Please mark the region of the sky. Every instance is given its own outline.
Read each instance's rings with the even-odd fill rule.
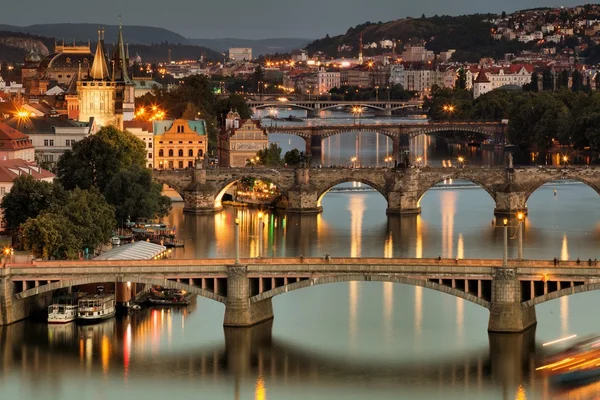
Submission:
[[[23,26],[42,23],[71,23],[84,22],[102,24],[117,24],[118,15],[122,15],[124,25],[144,25],[166,28],[190,38],[221,38],[230,37],[250,39],[277,38],[320,38],[327,34],[334,35],[343,33],[350,27],[368,21],[375,22],[392,20],[407,17],[431,16],[437,14],[457,15],[476,13],[511,11],[528,8],[550,6],[572,6],[585,3],[574,0],[564,0],[560,2],[553,0],[418,0],[212,0],[30,0],[26,1],[11,1],[9,6],[3,7],[0,16],[0,23]]]

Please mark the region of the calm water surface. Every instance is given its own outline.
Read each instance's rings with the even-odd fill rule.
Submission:
[[[94,326],[51,326],[29,320],[0,329],[0,395],[2,399],[154,399],[177,398],[228,399],[532,399],[593,399],[600,390],[600,384],[559,392],[533,370],[544,354],[542,343],[567,335],[600,332],[597,309],[600,293],[585,293],[537,305],[538,328],[527,335],[487,335],[488,311],[466,301],[425,289],[389,283],[350,282],[311,287],[273,298],[274,323],[249,330],[224,330],[222,325],[224,305],[201,298],[185,309],[151,309]],[[376,191],[329,192],[323,199],[324,212],[317,216],[288,216],[267,211],[261,235],[257,209],[227,209],[214,216],[183,216],[182,205],[177,203],[166,220],[176,228],[178,237],[185,240],[186,246],[173,252],[176,258],[234,257],[234,218],[241,218],[241,257],[272,256],[336,256],[500,258],[502,254],[502,232],[493,223],[494,202],[483,189],[450,187],[428,191],[421,200],[422,215],[410,217],[386,217],[386,200]],[[530,198],[524,232],[525,258],[600,259],[600,196],[589,187],[579,184],[557,183],[541,187]],[[510,239],[510,257],[516,256],[516,240]],[[447,151],[432,160],[454,159]],[[350,188],[365,189],[359,184],[348,184]]]

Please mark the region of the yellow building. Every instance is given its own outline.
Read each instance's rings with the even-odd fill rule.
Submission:
[[[208,138],[205,120],[190,120],[178,119],[176,120],[168,120],[154,121],[153,125],[154,137],[154,164],[155,168],[164,169],[180,169],[189,167],[193,167],[196,159],[203,159],[206,154],[208,146]]]
[[[229,112],[226,119],[225,130],[223,134],[219,137],[219,165],[227,167],[245,167],[252,158],[255,157],[257,152],[268,147],[268,136],[265,130],[261,128],[260,121],[251,119],[241,120],[238,112]]]

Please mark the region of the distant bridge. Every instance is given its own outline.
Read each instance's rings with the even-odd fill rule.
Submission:
[[[410,108],[422,108],[423,101],[419,100],[399,101],[374,100],[372,101],[346,101],[324,100],[301,101],[299,100],[288,100],[284,101],[275,99],[273,100],[265,100],[260,99],[256,100],[247,100],[247,105],[251,108],[256,109],[274,107],[286,107],[307,110],[310,114],[315,115],[322,111],[330,110],[338,108],[364,107],[373,111],[386,115],[391,115],[395,111]]]
[[[596,266],[563,261],[556,267],[551,261],[537,260],[510,260],[508,266],[503,266],[502,260],[476,259],[453,260],[441,259],[341,258],[301,258],[244,259],[237,263],[232,259],[97,261],[53,261],[6,265],[0,272],[0,322],[7,324],[27,316],[34,310],[37,298],[63,288],[105,282],[121,283],[130,282],[157,285],[185,291],[225,304],[224,325],[234,327],[251,326],[273,318],[271,298],[291,291],[329,283],[353,281],[391,282],[427,288],[458,297],[490,310],[488,330],[495,332],[522,332],[536,323],[535,305],[564,296],[600,289],[600,271]]]
[[[288,134],[298,136],[305,140],[305,154],[320,158],[321,154],[322,140],[332,136],[344,133],[369,132],[385,135],[391,139],[393,147],[392,154],[394,160],[401,160],[400,154],[400,138],[405,137],[412,138],[422,135],[455,134],[459,132],[469,135],[501,142],[504,142],[507,125],[497,122],[468,121],[409,123],[365,123],[359,123],[339,125],[293,126],[264,126],[268,133]]]

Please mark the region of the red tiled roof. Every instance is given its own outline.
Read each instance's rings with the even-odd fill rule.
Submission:
[[[490,82],[483,70],[480,70],[478,74],[476,79],[475,79],[474,83],[490,83]]]
[[[48,171],[43,169],[33,162],[29,162],[21,159],[12,159],[8,160],[0,161],[0,182],[11,182],[19,176],[24,175],[30,175],[35,179],[53,178],[56,176]]]
[[[32,143],[28,136],[17,130],[1,122],[0,123],[0,149],[7,150],[18,150],[30,148],[34,148]]]
[[[124,121],[123,123],[123,127],[126,131],[129,128],[140,128],[144,130],[145,131],[152,133],[153,131],[153,123],[149,121],[137,121],[134,120],[130,121]]]

